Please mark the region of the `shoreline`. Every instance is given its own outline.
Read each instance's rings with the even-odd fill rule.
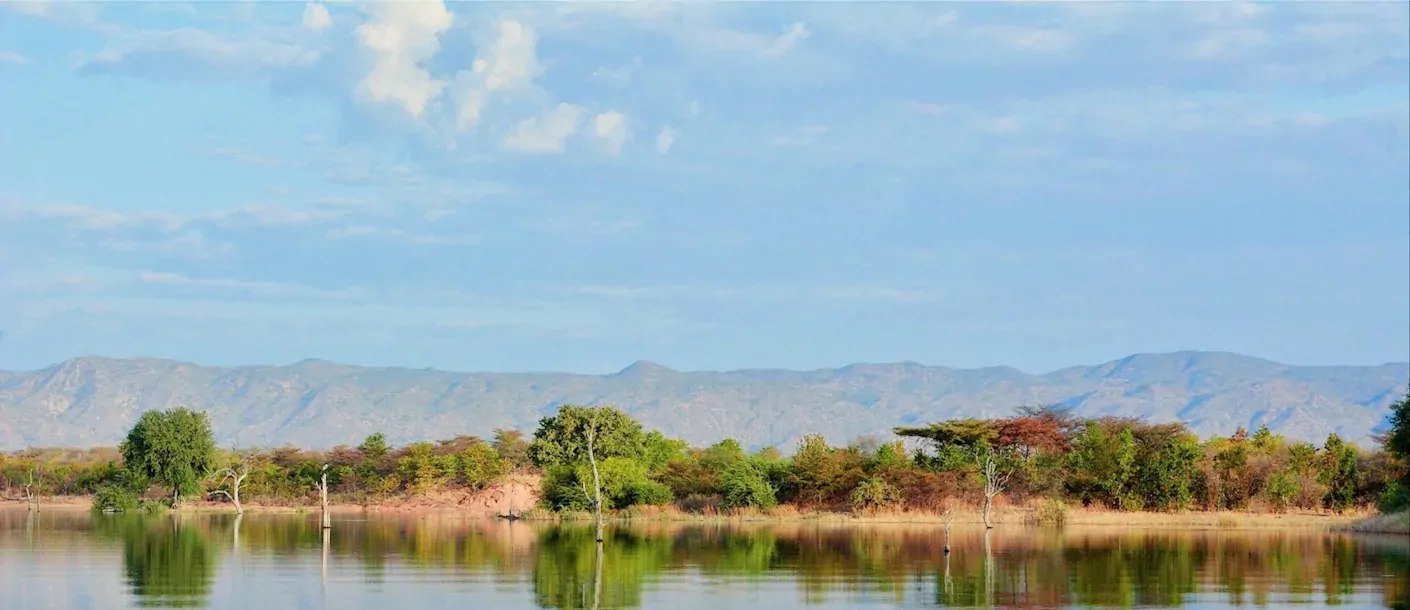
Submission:
[[[1368,533],[1410,533],[1410,514],[1266,513],[1226,511],[1212,512],[1192,511],[1172,513],[1115,511],[1072,508],[1067,511],[1064,525],[1119,527],[1145,529],[1166,527],[1230,530],[1300,529]],[[842,525],[890,524],[945,525],[947,518],[939,513],[890,513],[863,515],[824,511],[803,512],[785,505],[771,514],[757,511],[742,511],[732,514],[700,514],[684,512],[674,508],[635,508],[604,516],[607,521],[618,523],[753,524],[815,524]],[[402,499],[392,499],[383,504],[364,505],[343,503],[329,504],[330,512],[337,514],[359,513],[389,515],[454,515],[469,519],[497,520],[503,514],[464,504],[409,503]],[[555,513],[532,507],[517,520],[532,523],[575,523],[592,521],[589,513]],[[1034,511],[1006,506],[993,511],[993,523],[1004,526],[1035,526]],[[264,505],[252,502],[244,505],[245,514],[318,514],[318,505]],[[40,510],[89,510],[92,496],[63,496],[46,499],[39,504]],[[235,514],[231,503],[192,501],[169,512],[180,514]],[[967,528],[983,525],[980,509],[962,508],[955,513],[952,525]],[[0,509],[18,509],[25,506],[24,500],[0,499]]]

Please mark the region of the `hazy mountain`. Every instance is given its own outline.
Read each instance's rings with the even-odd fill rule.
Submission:
[[[1167,354],[1140,354],[1095,366],[1069,368],[1035,376],[1010,368],[957,369],[908,363],[862,364],[813,371],[747,370],[724,372],[681,372],[650,362],[637,362],[615,374],[600,376],[553,373],[498,374],[346,366],[312,360],[286,366],[207,367],[167,360],[80,358],[33,372],[0,372],[0,449],[31,446],[115,444],[143,410],[188,406],[210,412],[220,443],[240,446],[292,444],[317,447],[357,442],[370,432],[382,431],[394,442],[448,437],[461,433],[488,435],[495,428],[533,429],[538,419],[564,403],[617,405],[650,426],[701,445],[732,436],[751,446],[790,445],[806,432],[821,432],[838,443],[863,434],[886,434],[895,426],[962,416],[1005,416],[1017,406],[1059,402],[1087,415],[1118,414],[1187,422],[1202,435],[1263,423],[1291,437],[1321,440],[1331,431],[1363,443],[1384,420],[1392,402],[1406,390],[1410,364],[1323,367],[1291,366],[1230,353],[1183,352]]]

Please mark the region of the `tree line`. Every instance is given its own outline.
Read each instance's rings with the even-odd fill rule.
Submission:
[[[145,412],[119,447],[88,450],[31,450],[0,455],[0,492],[9,497],[95,494],[102,509],[127,510],[146,504],[172,506],[191,498],[226,500],[242,511],[241,499],[267,505],[301,505],[313,502],[324,468],[333,502],[365,504],[449,489],[480,490],[514,472],[542,474],[542,510],[570,512],[670,506],[689,513],[717,514],[743,510],[769,511],[786,504],[801,510],[847,511],[859,514],[886,512],[940,512],[958,502],[987,509],[1000,498],[1019,505],[1036,501],[1128,511],[1245,510],[1276,512],[1296,509],[1341,511],[1374,506],[1390,512],[1410,505],[1410,393],[1393,406],[1390,431],[1372,448],[1362,448],[1331,434],[1319,445],[1286,439],[1265,427],[1201,439],[1181,423],[1153,423],[1122,417],[1081,418],[1059,407],[1021,408],[1008,418],[951,420],[895,429],[896,440],[862,437],[840,447],[815,434],[803,437],[788,457],[770,447],[750,452],[732,438],[701,448],[648,429],[617,408],[566,405],[541,421],[530,437],[516,430],[497,430],[489,440],[470,436],[391,447],[379,432],[358,444],[317,451],[292,448],[225,450],[216,447],[206,414],[185,409]]]

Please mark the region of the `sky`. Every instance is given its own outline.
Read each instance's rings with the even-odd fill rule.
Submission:
[[[901,360],[960,367],[1009,365],[1034,373],[1146,352],[1223,349],[1295,364],[1376,364],[1410,357],[1410,3],[1139,3],[600,3],[282,2],[0,3],[0,369],[35,369],[79,355],[160,357],[217,365],[292,363],[304,359],[454,370],[612,372],[642,358],[679,369],[812,368]]]

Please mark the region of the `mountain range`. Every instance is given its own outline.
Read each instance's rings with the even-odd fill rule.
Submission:
[[[608,376],[555,373],[462,373],[423,369],[357,367],[312,360],[284,366],[213,367],[160,359],[77,358],[36,371],[0,372],[0,448],[114,445],[144,410],[187,406],[208,412],[221,445],[242,447],[293,444],[311,448],[355,443],[378,430],[397,443],[470,434],[488,436],[496,427],[532,431],[538,420],[563,404],[612,404],[653,428],[702,446],[730,436],[751,447],[776,446],[786,451],[804,434],[818,431],[839,444],[860,435],[888,436],[893,427],[964,416],[1004,416],[1020,405],[1060,404],[1083,414],[1136,416],[1155,421],[1185,421],[1200,435],[1228,434],[1240,426],[1266,425],[1287,437],[1320,441],[1333,432],[1364,445],[1383,427],[1391,404],[1406,392],[1410,362],[1368,366],[1293,366],[1227,352],[1179,352],[1135,355],[1094,366],[1078,366],[1036,375],[1005,367],[958,369],[904,362],[801,371],[763,369],[716,372],[682,372],[643,360]]]

